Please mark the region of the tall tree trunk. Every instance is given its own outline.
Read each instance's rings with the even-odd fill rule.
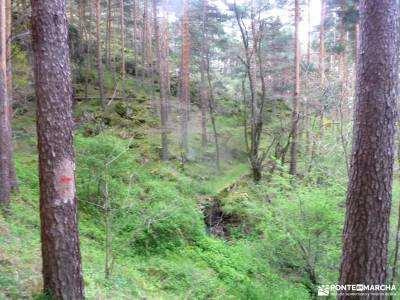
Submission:
[[[327,0],[321,0],[321,11],[320,30],[319,37],[320,35],[320,40],[319,51],[320,49],[319,58],[319,69],[320,77],[321,89],[325,89],[325,82],[326,78],[325,73],[325,28],[326,10]],[[319,117],[319,132],[318,141],[322,141],[324,134],[324,107],[323,98],[321,98]]]
[[[307,5],[307,31],[308,29],[307,36],[307,65],[309,66],[311,62],[311,0],[308,0]]]
[[[321,17],[320,21],[319,42],[319,73],[321,89],[325,89],[325,28],[326,6],[326,0],[321,0]],[[318,127],[318,132],[316,137],[313,142],[311,152],[311,157],[308,171],[312,171],[311,170],[316,159],[317,154],[319,151],[317,143],[319,143],[322,141],[324,133],[324,105],[322,96],[320,100],[320,105],[318,115],[317,114],[319,124]]]
[[[151,34],[150,21],[148,0],[144,0],[144,10],[143,19],[144,27],[143,34],[144,44],[145,50],[144,48],[144,53],[146,68],[146,75],[151,78],[152,76],[153,61],[151,39],[152,41]]]
[[[79,49],[81,54],[83,51],[83,44],[84,26],[83,24],[85,16],[84,15],[84,5],[83,0],[78,0],[78,8],[79,26]]]
[[[104,89],[104,83],[103,64],[102,60],[101,41],[101,5],[100,0],[96,0],[96,9],[97,25],[96,40],[97,56],[98,78],[98,82],[99,92],[101,103],[103,110],[105,109],[106,105],[106,99]]]
[[[60,0],[32,0],[32,26],[34,57],[35,88],[37,104],[37,126],[39,161],[40,199],[41,238],[42,245],[43,281],[44,288],[55,299],[84,299],[84,293],[78,231],[76,194],[75,189],[75,169],[73,143],[72,90],[68,43],[68,37],[66,7],[66,1]]]
[[[320,47],[319,60],[319,68],[321,87],[323,90],[325,87],[325,82],[326,78],[325,73],[325,24],[326,12],[327,0],[321,0],[321,9],[320,32],[320,42],[319,49]],[[319,117],[319,141],[322,141],[324,133],[324,102],[323,104],[324,99],[321,98]]]
[[[112,0],[107,0],[107,8],[106,27],[106,38],[105,43],[106,41],[106,48],[105,52],[106,56],[106,62],[107,66],[109,69],[110,70],[112,69],[111,62],[111,37],[112,9]]]
[[[9,131],[9,104],[7,92],[7,43],[6,20],[6,1],[0,1],[0,142],[0,204],[5,205],[9,204],[11,187],[10,182],[10,150],[9,152],[11,141]]]
[[[341,80],[345,79],[344,78],[344,70],[345,66],[344,62],[345,52],[345,36],[344,17],[343,17],[345,6],[344,8],[345,2],[345,0],[342,0],[340,9],[341,11],[341,18],[339,21],[339,33],[340,37],[339,38],[341,51],[339,57],[339,75]]]
[[[189,113],[188,109],[189,105],[188,104],[190,100],[189,81],[189,74],[190,52],[190,44],[189,21],[189,13],[188,0],[183,0],[183,8],[182,31],[182,44],[181,67],[181,83],[180,100],[181,112],[180,116],[181,120],[181,147],[187,154],[188,150],[188,123]]]
[[[350,181],[348,186],[343,245],[343,252],[340,271],[340,284],[351,284],[382,285],[386,284],[387,268],[387,252],[389,232],[389,222],[392,194],[392,177],[393,173],[396,102],[398,79],[398,69],[397,46],[398,36],[397,25],[397,8],[396,1],[389,0],[373,1],[361,0],[360,5],[360,18],[361,40],[360,47],[363,54],[359,58],[359,63],[357,69],[357,99],[355,107],[355,117],[353,133],[353,144]],[[337,299],[360,299],[356,296],[343,295]],[[372,299],[385,299],[384,293]]]
[[[165,36],[168,29],[168,23],[163,20],[163,26],[160,34],[160,23],[158,19],[157,12],[157,1],[153,0],[154,26],[156,46],[157,55],[158,61],[157,63],[159,71],[160,93],[160,108],[161,130],[161,158],[164,162],[169,159],[168,146],[168,104],[167,106],[169,96],[168,91],[168,65],[167,48],[169,47],[168,40]],[[164,18],[168,18],[165,15]]]
[[[124,0],[120,0],[120,16],[121,14],[120,20],[121,40],[121,71],[122,91],[122,99],[125,100],[126,94],[125,96],[126,90],[126,86],[125,78],[126,74],[125,65],[125,24],[124,19],[125,15],[124,10]]]
[[[200,69],[201,77],[200,87],[201,107],[201,126],[202,132],[201,136],[202,146],[205,147],[207,146],[207,114],[206,116],[207,108],[207,101],[208,103],[207,94],[207,85],[205,77],[206,60],[205,56],[207,51],[205,50],[207,41],[206,38],[206,33],[207,11],[208,0],[203,0],[202,23],[202,34],[201,55]]]
[[[325,80],[325,32],[325,28],[326,8],[326,1],[328,0],[321,0],[321,17],[320,21],[319,42],[319,70],[320,80],[322,84]]]
[[[208,84],[209,96],[208,100],[209,112],[212,125],[213,132],[215,145],[216,149],[215,152],[216,166],[218,171],[221,171],[220,162],[220,149],[218,135],[216,123],[215,112],[215,102],[213,88],[211,77],[210,66],[210,57],[209,48],[208,46],[207,53],[207,63],[206,61],[207,67],[207,72]]]
[[[133,25],[133,36],[132,34],[133,39],[132,43],[134,54],[134,64],[135,76],[139,75],[138,74],[137,69],[137,53],[138,55],[137,39],[137,0],[133,0],[131,13],[132,17]]]
[[[297,156],[298,122],[299,117],[298,112],[298,102],[300,91],[300,53],[299,30],[299,25],[300,13],[299,0],[295,0],[295,27],[294,50],[294,75],[295,85],[293,97],[292,118],[291,142],[290,157],[291,157],[290,164],[290,168],[289,173],[292,175],[296,175],[297,171]]]
[[[13,107],[12,109],[13,97],[12,64],[12,26],[13,4],[13,0],[7,0],[6,5],[6,23],[7,59],[7,75],[6,73],[7,81],[7,94],[9,114],[8,122],[10,139],[9,147],[10,155],[9,153],[10,164],[9,168],[10,176],[10,186],[12,191],[16,191],[18,188],[18,182],[16,174],[15,163],[13,157],[12,131]]]
[[[89,15],[88,23],[86,24],[87,28],[86,30],[87,34],[86,43],[87,41],[87,43],[86,66],[87,70],[91,70],[91,62],[92,52],[91,50],[92,30],[93,8],[93,1],[89,1],[88,3]],[[86,76],[85,81],[85,97],[87,101],[89,97],[88,93],[89,85],[91,81],[89,77],[90,76]]]

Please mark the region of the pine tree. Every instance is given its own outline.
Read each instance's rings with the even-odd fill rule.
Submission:
[[[40,209],[43,275],[43,288],[55,299],[84,299],[84,293],[78,231],[76,194],[75,187],[75,171],[73,139],[72,95],[71,75],[68,44],[68,30],[66,10],[66,2],[62,0],[32,0],[32,29],[34,56],[35,91],[37,102],[37,126],[39,161],[40,201]]]
[[[397,43],[398,39],[397,22],[398,17],[396,1],[384,0],[380,1],[360,1],[360,28],[361,38],[360,49],[363,54],[359,58],[359,64],[357,68],[357,79],[355,117],[353,133],[353,145],[350,176],[347,195],[347,202],[343,244],[343,252],[340,273],[340,284],[353,284],[380,285],[386,283],[387,265],[387,254],[389,231],[389,219],[391,206],[394,153],[394,144],[396,109],[396,99],[398,79],[398,70]],[[360,299],[356,296],[343,295],[337,299]],[[374,299],[385,299],[384,294],[374,297]]]

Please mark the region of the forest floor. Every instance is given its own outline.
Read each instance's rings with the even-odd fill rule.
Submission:
[[[182,162],[178,145],[179,122],[176,98],[171,107],[171,161],[160,162],[158,118],[151,105],[149,89],[144,85],[131,79],[127,86],[135,91],[136,101],[125,103],[113,100],[106,112],[102,112],[97,100],[81,101],[74,104],[76,127],[75,141],[77,165],[77,186],[82,259],[87,299],[260,299],[312,299],[318,284],[334,284],[337,279],[344,211],[344,199],[347,181],[344,169],[332,166],[338,165],[337,156],[331,156],[306,178],[297,180],[288,175],[285,166],[278,166],[276,171],[257,185],[251,181],[241,130],[236,117],[224,116],[217,119],[222,148],[222,172],[215,169],[213,144],[206,149],[200,147],[199,110],[193,105],[191,121],[191,150],[186,161]],[[42,294],[37,159],[33,103],[28,103],[23,110],[18,110],[14,125],[16,164],[20,188],[13,198],[10,209],[0,216],[0,299],[46,299]],[[108,187],[112,209],[112,272],[110,278],[105,278],[105,220],[103,189]],[[394,229],[397,207],[398,189],[396,184],[392,225]]]

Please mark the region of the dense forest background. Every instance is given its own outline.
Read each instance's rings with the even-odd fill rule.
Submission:
[[[277,0],[273,1],[141,0],[68,0],[66,6],[73,92],[74,144],[76,160],[76,188],[79,216],[79,227],[85,294],[90,299],[315,299],[318,285],[337,283],[339,275],[347,184],[349,179],[357,58],[359,54],[359,23],[358,0]],[[8,205],[0,216],[0,299],[47,299],[43,293],[39,209],[39,186],[37,141],[35,117],[36,105],[33,74],[34,54],[32,45],[31,4],[25,0],[6,1],[8,20],[1,29],[7,36],[7,85],[12,104],[12,141],[17,181],[10,185],[11,196],[2,198]],[[389,243],[389,280],[396,283],[398,278],[394,267],[399,195],[399,183],[395,176]]]

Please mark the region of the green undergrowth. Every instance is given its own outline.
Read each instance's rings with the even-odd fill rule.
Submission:
[[[270,267],[269,256],[259,241],[248,239],[226,240],[208,235],[201,210],[200,199],[205,196],[212,196],[226,185],[246,175],[248,171],[242,163],[223,173],[206,171],[214,168],[212,163],[205,167],[203,162],[187,162],[183,170],[179,160],[164,163],[143,161],[143,152],[151,142],[141,140],[139,145],[132,145],[138,141],[119,138],[107,129],[96,136],[87,137],[78,132],[75,139],[77,163],[77,189],[79,202],[81,246],[87,299],[139,299],[146,297],[153,299],[305,299],[309,296],[302,283],[283,279]],[[38,181],[35,145],[28,141],[20,142],[16,154],[17,170],[20,182],[20,189],[13,199],[9,212],[0,217],[1,242],[0,247],[0,298],[18,299],[35,297],[40,300],[41,273],[38,208]],[[109,279],[104,278],[104,245],[105,241],[104,218],[104,190],[107,185],[112,209],[113,261],[113,272]]]

